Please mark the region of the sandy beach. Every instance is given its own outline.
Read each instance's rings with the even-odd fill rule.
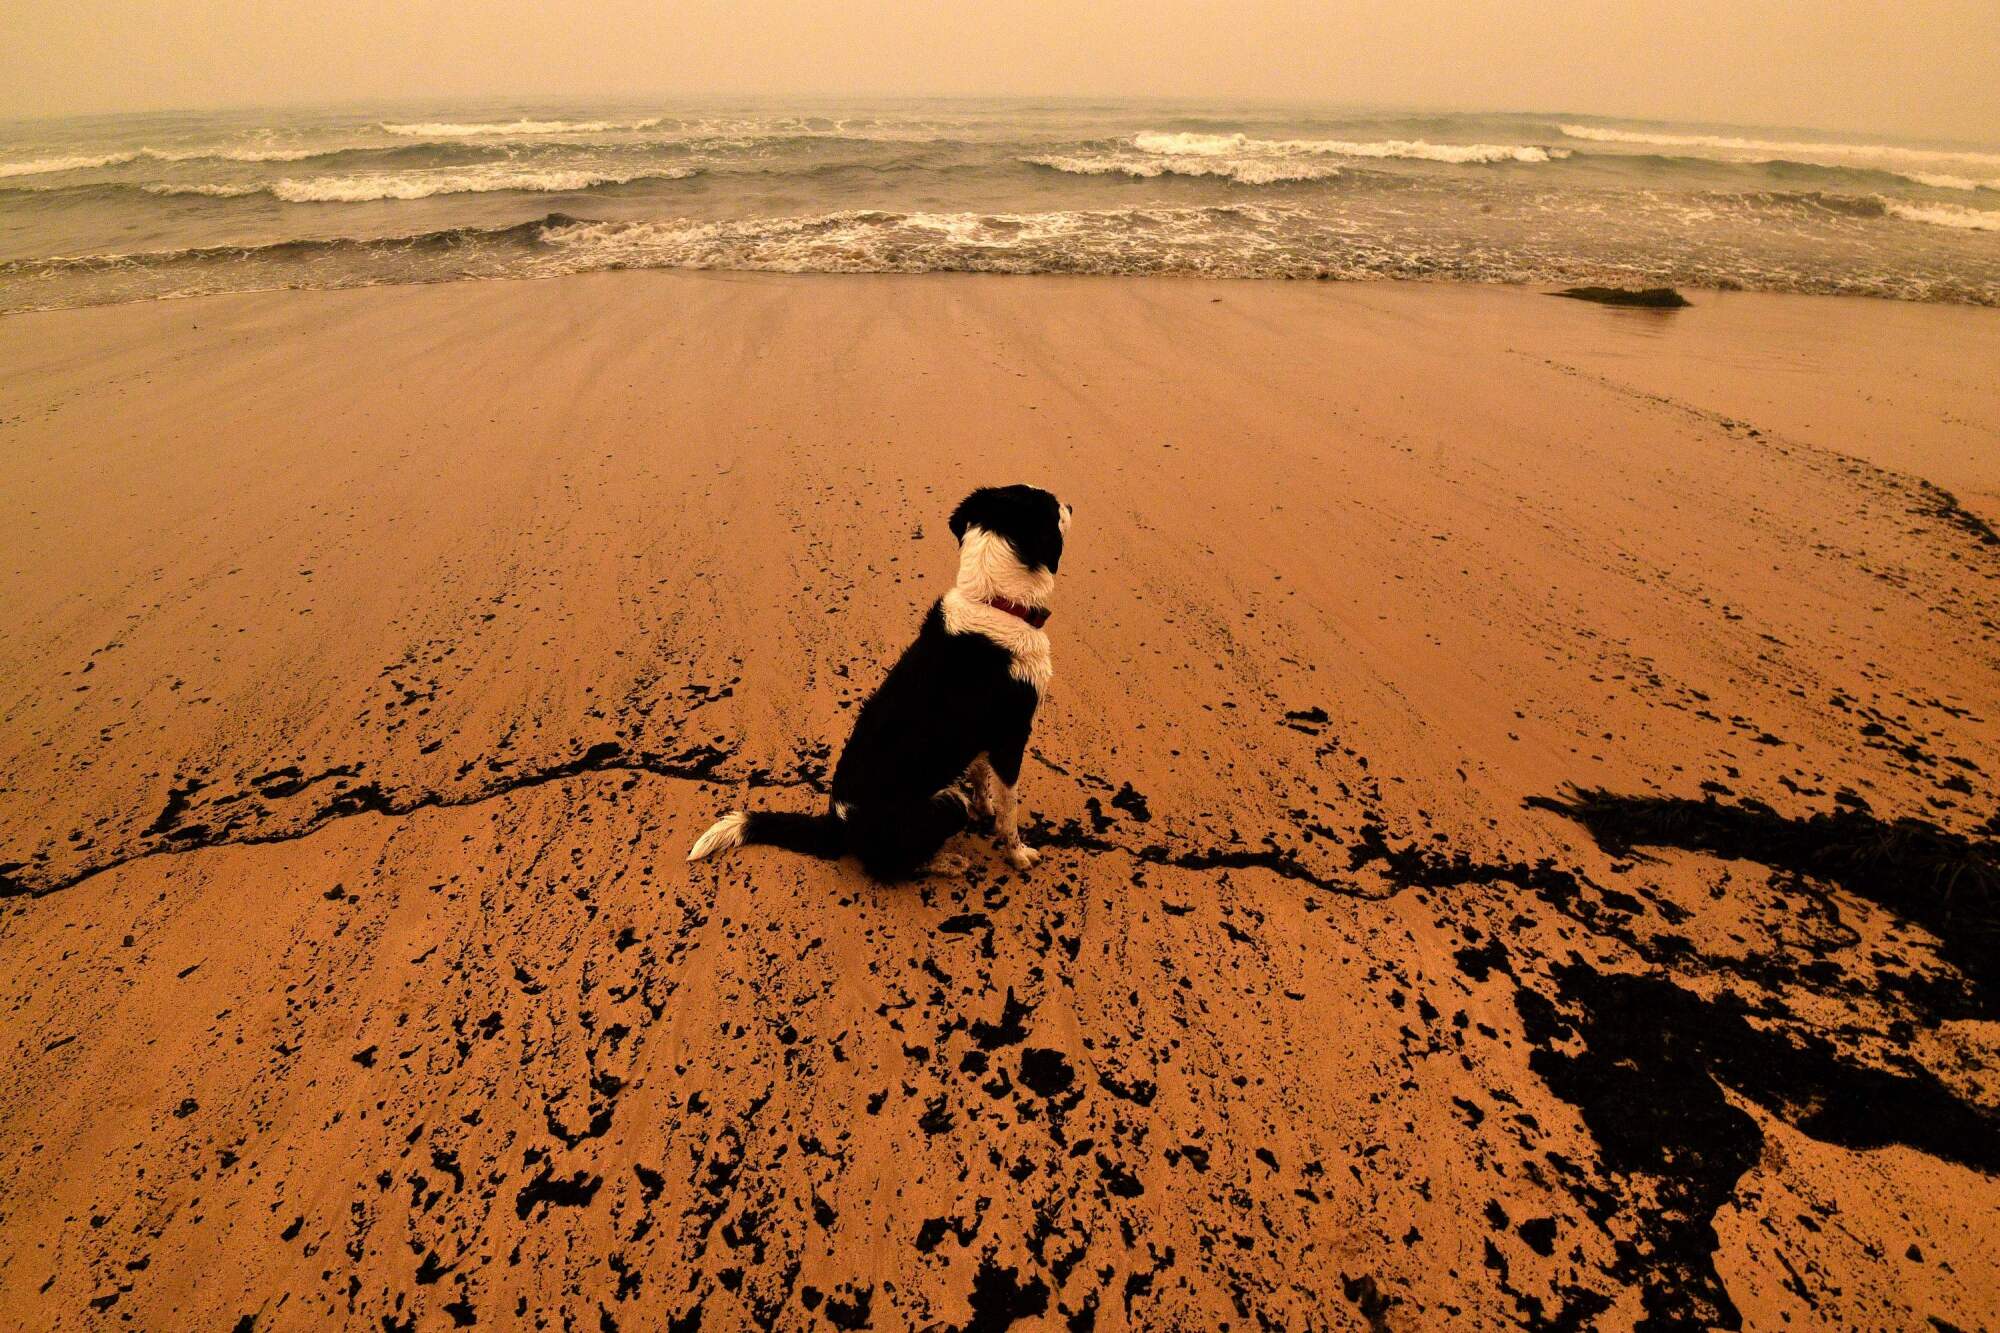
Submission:
[[[2000,831],[2000,315],[1968,306],[1696,290],[1684,312],[1614,310],[1505,286],[652,272],[161,301],[0,317],[0,1051],[0,1326],[20,1328],[1227,1329],[1992,1327],[2000,1305],[2000,982],[1974,897]],[[899,888],[763,848],[690,868],[685,848],[725,808],[814,806],[851,716],[955,566],[946,515],[977,484],[1046,485],[1077,510],[1051,627],[1057,669],[1023,781],[1043,863],[1024,876],[970,837],[971,869]],[[1573,789],[1686,802],[1638,838],[1632,804],[1574,805]],[[1878,850],[1849,865],[1806,844],[1829,828]],[[1914,865],[1972,866],[1953,900]]]

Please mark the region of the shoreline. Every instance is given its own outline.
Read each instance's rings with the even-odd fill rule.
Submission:
[[[1711,286],[1644,275],[1608,276],[1586,272],[1578,276],[1525,279],[1488,279],[1442,276],[1302,274],[1251,276],[1205,273],[1191,270],[1119,273],[1042,271],[1020,272],[971,269],[873,270],[795,269],[749,266],[635,265],[615,264],[566,272],[513,272],[468,274],[323,285],[285,284],[237,289],[144,295],[94,302],[0,310],[0,318],[234,297],[343,292],[481,284],[554,282],[627,274],[698,276],[748,276],[778,279],[980,279],[1037,281],[1174,282],[1300,286],[1462,288],[1554,294],[1568,287],[1602,285],[1638,288],[1669,286],[1687,296],[1724,298],[1746,297],[1849,302],[1924,309],[2000,311],[2000,302],[1911,298],[1878,293]],[[79,261],[111,264],[151,253],[66,255],[8,261],[25,265]],[[406,239],[330,237],[300,244],[365,244]],[[254,249],[258,247],[220,246],[218,250]]]

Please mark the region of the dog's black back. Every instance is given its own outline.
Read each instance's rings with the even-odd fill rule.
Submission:
[[[1003,782],[1016,783],[1040,695],[1033,686],[1012,676],[1009,653],[981,635],[948,632],[940,604],[933,604],[917,637],[891,669],[880,688],[862,706],[833,775],[832,807],[844,814],[851,848],[877,878],[898,879],[920,865],[968,821],[965,806],[955,794],[944,794],[979,756],[986,755]]]
[[[1040,696],[1032,685],[1012,677],[1010,655],[987,637],[946,630],[941,604],[933,603],[915,640],[895,663],[877,691],[862,704],[832,779],[832,801],[853,808],[879,803],[926,799],[951,785],[979,755],[988,754],[1004,781],[1015,782]]]

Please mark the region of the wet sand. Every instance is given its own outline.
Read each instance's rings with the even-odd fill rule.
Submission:
[[[1707,292],[1686,312],[1613,311],[1522,290],[1133,280],[612,273],[552,281],[238,296],[0,318],[0,977],[0,1324],[24,1328],[1186,1328],[1983,1327],[2000,1307],[2000,1006],[1976,966],[1986,915],[1932,910],[1910,858],[1990,880],[2000,753],[2000,322],[1991,311]],[[948,509],[974,484],[1048,484],[1078,511],[1051,627],[1057,667],[1023,784],[1045,860],[1025,877],[970,838],[971,868],[897,889],[765,849],[687,866],[691,838],[729,806],[814,804],[850,715],[953,568]],[[1737,841],[1698,834],[1715,807],[1687,806],[1632,845],[1545,805],[1570,787],[1769,807]],[[1935,826],[1858,869],[1777,842],[1840,809],[1865,840],[1904,816]]]

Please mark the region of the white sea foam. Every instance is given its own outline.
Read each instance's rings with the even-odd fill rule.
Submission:
[[[1274,247],[1273,229],[1291,214],[1286,210],[1246,206],[1062,211],[1010,214],[850,211],[813,215],[710,222],[675,220],[643,222],[565,221],[542,228],[541,239],[550,252],[538,267],[556,273],[616,267],[726,268],[800,272],[910,272],[952,270],[999,272],[1241,272]]]
[[[520,119],[512,122],[480,122],[464,123],[450,122],[380,123],[383,132],[398,136],[422,138],[460,138],[490,136],[526,136],[575,134],[647,129],[659,125],[661,117],[624,122],[600,120],[578,121]]]
[[[1133,139],[1134,147],[1143,152],[1166,154],[1218,156],[1243,153],[1250,142],[1246,135],[1238,134],[1169,133],[1148,131],[1137,134]]]
[[[1439,144],[1418,140],[1351,141],[1347,140],[1265,140],[1238,134],[1165,133],[1147,131],[1136,134],[1132,143],[1140,152],[1172,156],[1257,157],[1338,156],[1356,158],[1425,160],[1456,164],[1480,164],[1504,162],[1544,163],[1568,153],[1535,145]]]
[[[1963,230],[1990,231],[2000,232],[2000,210],[1982,210],[1947,204],[1923,205],[1890,200],[1885,202],[1887,211],[1895,216],[1911,221]]]
[[[1895,145],[1805,141],[1780,141],[1716,135],[1687,135],[1565,124],[1558,126],[1566,137],[1594,142],[1686,148],[1704,148],[1723,152],[1771,154],[1808,159],[1813,155],[1849,162],[1892,162],[1910,164],[1976,164],[2000,167],[2000,154],[1971,151],[1911,148]]]
[[[0,163],[0,178],[55,173],[121,164],[135,160],[137,153],[125,152],[99,155],[73,155]]]
[[[697,169],[689,166],[620,173],[575,169],[496,168],[440,169],[283,179],[263,188],[280,200],[291,202],[365,202],[381,200],[411,200],[446,194],[510,191],[539,192],[572,192],[644,179],[683,179],[696,174]]]

